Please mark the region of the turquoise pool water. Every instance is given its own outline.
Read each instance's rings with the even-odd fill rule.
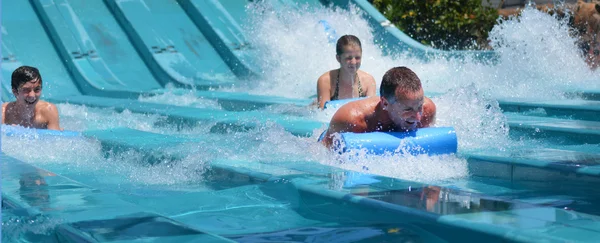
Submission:
[[[48,79],[48,98],[57,100],[63,128],[84,132],[84,137],[36,139],[2,136],[3,240],[29,242],[117,241],[196,242],[200,241],[279,242],[433,242],[561,240],[592,241],[598,231],[598,164],[600,157],[596,123],[589,124],[577,119],[555,122],[534,119],[549,118],[550,108],[507,113],[500,100],[526,98],[554,102],[578,97],[564,91],[598,88],[599,73],[585,68],[564,25],[535,11],[526,12],[522,20],[499,24],[490,35],[500,58],[494,65],[472,60],[422,59],[400,55],[386,56],[366,19],[357,14],[358,8],[339,9],[292,7],[286,3],[245,7],[246,1],[177,1],[181,6],[164,8],[163,19],[173,13],[190,14],[181,8],[187,3],[228,8],[231,19],[249,17],[247,24],[232,27],[220,39],[254,46],[248,50],[239,44],[231,55],[242,60],[238,63],[263,72],[260,78],[242,78],[233,87],[190,89],[171,84],[157,94],[134,94],[132,100],[101,100],[91,96],[60,102],[59,86],[77,88],[81,78],[66,75]],[[356,161],[334,155],[315,142],[334,111],[319,111],[296,104],[274,104],[252,107],[248,96],[236,101],[210,98],[208,92],[244,93],[307,100],[314,92],[314,80],[328,68],[335,68],[334,50],[317,21],[325,18],[338,33],[354,33],[363,40],[364,68],[379,80],[387,69],[401,64],[415,69],[438,108],[438,126],[453,126],[458,133],[459,154],[438,156],[365,156]],[[98,47],[99,55],[116,54],[102,60],[109,62],[120,54],[139,53],[147,42],[130,44],[127,40],[135,40],[129,30],[111,32],[106,39],[96,36],[98,29],[122,28],[112,18],[113,11],[99,2],[87,9],[78,1],[58,1],[77,10],[84,28],[96,34],[88,37],[97,46],[101,40],[116,40],[127,45],[121,52],[117,45]],[[72,64],[92,82],[114,75],[128,91],[138,84],[141,91],[154,89],[164,82],[144,68],[148,85],[126,81],[136,75],[114,62],[105,67],[95,62],[92,70]],[[14,29],[16,20],[3,15],[7,47],[25,63],[29,63]],[[119,4],[148,4],[131,7],[156,11],[161,2],[139,0]],[[3,6],[23,8],[24,17],[39,15],[25,2]],[[36,41],[41,47],[60,46],[54,36]],[[225,68],[224,61],[213,81],[241,70]],[[42,59],[61,63],[57,52],[47,50]],[[181,47],[179,60],[199,61]],[[146,55],[135,65],[152,66]],[[45,29],[34,21],[29,23],[45,36]],[[552,40],[532,46],[539,37]],[[534,129],[520,126],[528,122],[536,122]],[[3,83],[10,69],[3,65]],[[123,6],[124,16],[134,19],[130,12]],[[556,130],[562,126],[582,133]],[[50,73],[53,67],[37,60]],[[98,21],[84,16],[105,16]],[[137,31],[143,41],[147,32]],[[111,75],[97,70],[114,70]],[[59,36],[65,46],[72,44]],[[141,28],[132,21],[134,31]],[[96,91],[88,94],[105,96]]]

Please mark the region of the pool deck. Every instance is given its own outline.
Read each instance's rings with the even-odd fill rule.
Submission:
[[[407,181],[343,170],[326,166],[304,166],[300,163],[250,163],[246,161],[223,161],[211,161],[211,169],[220,175],[232,178],[246,178],[247,183],[287,183],[297,190],[304,204],[313,212],[335,214],[333,208],[340,212],[359,212],[377,218],[376,222],[412,222],[432,231],[436,227],[449,229],[454,234],[460,232],[474,239],[498,241],[567,241],[592,242],[600,236],[600,217],[550,207],[546,207],[515,201],[509,201],[479,194]],[[130,237],[160,242],[204,241],[219,242],[231,242],[226,239],[217,236],[121,200],[117,196],[94,189],[77,182],[38,168],[2,154],[3,186],[2,200],[6,210],[26,210],[31,217],[47,217],[61,221],[56,233],[58,238],[70,241],[86,242],[126,239]],[[425,207],[425,202],[413,196],[431,189],[443,192],[453,200],[438,202],[449,207]],[[117,236],[100,234],[105,229],[118,229],[120,224],[140,223],[141,230]],[[18,182],[32,177],[32,173],[43,177],[47,184],[40,186],[30,183],[25,187]],[[335,180],[337,174],[356,181],[356,176],[369,177],[356,184]],[[456,200],[470,202],[470,206],[453,206]],[[169,229],[153,233],[152,227],[160,227]],[[43,189],[48,197],[35,198]],[[76,197],[81,200],[68,199]]]
[[[51,218],[58,222],[56,230],[56,237],[64,242],[98,242],[131,239],[143,239],[153,242],[233,242],[224,238],[204,232],[171,219],[139,208],[139,206],[120,200],[117,195],[103,192],[80,183],[45,170],[41,169],[0,153],[2,172],[2,200],[3,210],[19,210],[25,212],[25,216],[31,219]],[[119,235],[102,235],[108,229],[118,229],[120,224],[139,225],[139,228],[134,231],[123,232]],[[40,185],[35,184],[35,180],[45,181]]]

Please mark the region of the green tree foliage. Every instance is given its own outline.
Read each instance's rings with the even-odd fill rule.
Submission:
[[[408,35],[424,44],[443,49],[469,49],[476,48],[483,49],[488,48],[487,40],[488,34],[496,22],[498,15],[497,9],[482,5],[482,0],[368,0],[393,23]]]

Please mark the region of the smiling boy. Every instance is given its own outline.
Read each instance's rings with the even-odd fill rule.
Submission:
[[[54,104],[40,100],[42,88],[42,78],[37,68],[26,66],[21,66],[12,73],[11,82],[12,91],[17,101],[7,102],[2,105],[2,124],[15,125],[32,128],[43,129],[60,130],[58,110]]]

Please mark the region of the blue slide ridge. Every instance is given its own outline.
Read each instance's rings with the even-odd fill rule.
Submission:
[[[14,97],[11,91],[11,76],[13,71],[18,67],[22,65],[27,65],[37,67],[40,71],[42,75],[43,85],[43,97],[67,97],[81,94],[71,78],[68,72],[62,64],[61,59],[56,53],[39,20],[31,6],[27,1],[3,1],[1,18],[2,28],[2,61],[1,65],[2,71],[2,101],[13,101]]]
[[[103,0],[119,22],[145,62],[164,85],[170,82],[177,84],[197,86],[215,86],[234,83],[236,77],[204,36],[195,26],[175,0],[131,0],[127,1],[113,0]]]
[[[109,1],[57,0],[30,0],[4,3],[5,14],[1,17],[5,23],[4,40],[2,50],[5,56],[2,65],[3,75],[2,101],[10,101],[13,97],[10,91],[10,76],[14,69],[23,64],[39,67],[45,82],[43,96],[65,101],[72,96],[85,95],[91,100],[95,96],[117,98],[136,98],[143,94],[160,94],[165,92],[163,85],[169,82],[198,86],[226,84],[236,81],[235,75],[204,38],[201,33],[174,0],[166,1],[114,1],[112,6]],[[196,91],[197,96],[236,104],[245,103],[250,99],[252,104],[243,109],[255,109],[266,105],[279,104],[306,105],[309,101],[232,92]],[[160,24],[158,20],[151,21],[147,19],[148,13],[137,15],[132,9],[136,2],[140,8],[169,13],[159,19],[168,22]],[[166,43],[172,41],[174,47],[185,46],[175,54],[168,45],[163,53],[148,53],[148,45],[152,50],[155,43]],[[171,29],[167,28],[169,21],[176,20],[171,16],[176,12],[181,19],[174,25],[182,28]],[[156,39],[178,31],[182,33],[169,39]],[[145,20],[149,27],[139,27],[141,20]],[[115,6],[124,11],[112,10]],[[32,35],[37,37],[36,41],[31,40]],[[196,37],[187,37],[184,32]],[[58,90],[64,99],[58,97]],[[133,26],[130,19],[138,24]],[[183,61],[174,65],[174,61]],[[26,30],[23,26],[29,26]]]
[[[210,0],[177,0],[181,6],[196,25],[204,34],[230,67],[237,75],[242,77],[249,76],[255,76],[261,71],[252,63],[257,63],[252,59],[257,57],[256,50],[252,49],[241,27],[246,17],[245,5],[249,2],[245,0],[228,0],[224,1]]]
[[[85,94],[116,97],[135,97],[139,91],[150,91],[162,88],[143,62],[105,5],[100,1],[66,0],[31,0],[37,12],[63,58]]]

